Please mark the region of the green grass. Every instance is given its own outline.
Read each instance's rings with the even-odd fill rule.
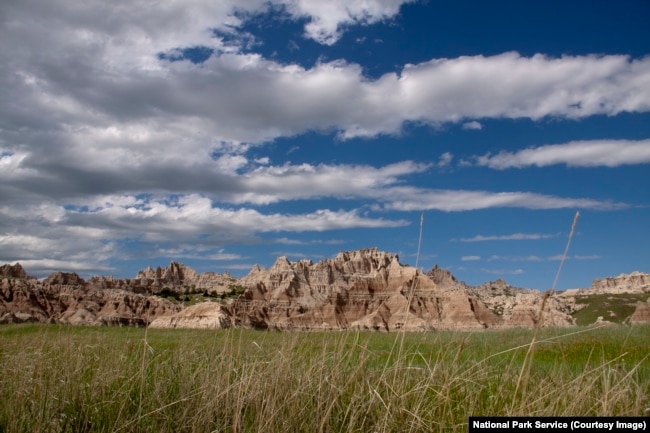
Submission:
[[[599,315],[604,320],[615,323],[624,323],[627,318],[632,315],[636,307],[636,303],[640,301],[643,302],[647,301],[650,297],[647,293],[643,294],[601,294],[576,297],[576,304],[586,304],[587,306],[573,314],[578,325],[583,326],[595,323]]]
[[[0,328],[0,432],[398,432],[466,432],[468,415],[648,415],[650,411],[650,326],[606,328],[541,329],[529,376],[524,384],[516,386],[533,330],[514,330],[471,333],[426,333],[400,334],[341,332],[319,333],[280,333],[233,329],[217,331],[27,325],[7,325]]]

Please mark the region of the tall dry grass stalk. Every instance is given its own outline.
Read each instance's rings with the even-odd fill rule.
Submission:
[[[550,290],[544,293],[538,314],[534,329],[533,337],[528,347],[515,389],[515,394],[518,394],[521,385],[522,400],[525,398],[527,389],[528,379],[530,375],[530,370],[532,363],[532,359],[540,328],[543,326],[544,314],[546,304],[550,296],[554,294],[555,290],[563,265],[568,253],[572,238],[573,238],[579,217],[579,211],[577,211],[574,217],[570,232],[567,241],[560,263]]]

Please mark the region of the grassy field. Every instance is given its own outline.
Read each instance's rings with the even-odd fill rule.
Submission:
[[[646,302],[650,297],[646,292],[642,294],[601,294],[576,297],[576,303],[579,304],[585,303],[586,307],[572,314],[578,325],[584,325],[593,324],[600,317],[607,321],[614,323],[624,323],[627,318],[632,315],[635,310],[637,302]]]
[[[471,333],[435,333],[393,334],[345,332],[315,333],[279,333],[244,330],[211,331],[29,325],[0,326],[0,432],[432,432],[466,432],[468,415],[650,415],[650,326],[604,328],[542,329],[531,357],[526,355],[533,330],[514,330]]]

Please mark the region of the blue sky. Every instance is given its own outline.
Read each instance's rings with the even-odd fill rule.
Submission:
[[[0,5],[0,262],[21,262],[29,273],[41,277],[54,270],[132,277],[140,268],[181,261],[199,270],[245,275],[254,263],[269,267],[278,255],[317,261],[342,251],[373,247],[400,255],[401,262],[415,266],[420,216],[425,215],[419,267],[442,266],[471,285],[503,277],[511,284],[543,290],[551,286],[576,212],[582,214],[557,289],[588,286],[593,279],[635,271],[650,272],[650,168],[650,4],[646,1],[517,2],[368,0],[363,2],[292,0],[269,3],[261,0],[164,2],[141,0],[118,2],[56,0],[45,4],[36,1],[4,2]]]

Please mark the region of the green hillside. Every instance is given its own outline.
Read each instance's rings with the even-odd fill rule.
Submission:
[[[601,294],[576,297],[576,304],[585,304],[587,306],[573,314],[576,319],[577,325],[586,325],[593,324],[600,315],[604,320],[620,324],[624,322],[634,311],[638,301],[646,302],[650,297],[646,292],[645,294]]]

